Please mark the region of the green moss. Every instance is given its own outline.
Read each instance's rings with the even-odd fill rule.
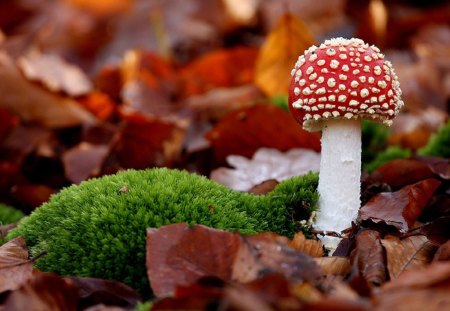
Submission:
[[[411,151],[408,149],[402,149],[401,147],[397,146],[390,146],[385,150],[377,155],[374,160],[366,165],[365,168],[368,172],[372,172],[380,166],[394,159],[407,158],[411,156]]]
[[[365,120],[362,120],[362,160],[363,166],[371,162],[376,158],[379,153],[384,151],[387,146],[387,139],[390,132],[389,128],[381,124],[380,124]]]
[[[184,222],[192,225],[197,224],[249,234],[264,231],[271,231],[284,235],[291,236],[301,228],[299,221],[304,214],[308,218],[317,201],[317,175],[313,174],[291,179],[280,184],[273,192],[266,196],[258,196],[233,191],[206,178],[177,170],[159,169],[138,171],[130,170],[113,175],[87,181],[64,189],[20,222],[19,226],[9,234],[8,239],[20,235],[24,236],[33,257],[45,251],[46,255],[36,261],[36,268],[46,271],[51,271],[64,275],[92,276],[122,281],[144,293],[148,287],[145,265],[145,251],[146,229],[150,227],[159,227],[167,224]]]
[[[435,156],[447,158],[450,158],[450,120],[438,130],[439,131],[432,136],[425,147],[419,150],[418,153],[425,156]]]
[[[20,220],[24,215],[21,211],[14,208],[1,203],[0,204],[0,225],[9,224],[14,223]]]

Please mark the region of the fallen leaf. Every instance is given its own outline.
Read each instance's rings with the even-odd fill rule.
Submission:
[[[18,118],[10,113],[6,110],[0,107],[0,145],[13,129],[13,128],[17,126],[19,122]]]
[[[17,311],[22,310],[38,311],[41,310],[56,310],[73,311],[77,310],[77,289],[69,282],[57,275],[50,273],[35,272],[31,278],[18,289],[9,293],[6,297],[2,306],[7,310]]]
[[[424,235],[432,242],[436,244],[442,244],[446,242],[446,241],[450,239],[450,232],[448,229],[450,226],[450,216],[443,216],[434,219],[428,223],[424,225],[417,227],[405,234],[405,236],[420,235]]]
[[[103,145],[95,145],[85,142],[81,142],[81,143],[65,152],[62,157],[66,177],[70,181],[77,184],[84,180],[88,179],[89,177],[98,176],[101,171],[102,165],[109,153],[109,146]]]
[[[401,240],[397,237],[393,236],[386,236],[381,242],[386,251],[387,261],[387,266],[391,280],[396,279],[405,271],[417,269],[426,266],[431,260],[437,248],[424,236],[411,236]]]
[[[2,82],[0,86],[0,93],[4,95],[0,98],[0,106],[12,112],[25,121],[39,123],[47,127],[54,128],[58,128],[74,126],[84,123],[95,123],[96,121],[94,117],[80,106],[76,101],[51,93],[30,81],[26,80],[15,66],[11,58],[5,52],[0,52],[0,79]]]
[[[138,114],[128,114],[123,117],[124,123],[119,132],[119,138],[113,148],[112,153],[117,159],[120,165],[125,168],[132,168],[141,169],[156,166],[172,166],[179,156],[181,149],[185,132],[185,125],[180,122],[167,121],[157,118],[146,117]]]
[[[303,130],[287,112],[273,105],[262,104],[251,107],[239,109],[228,114],[220,120],[216,126],[211,131],[206,134],[206,138],[211,142],[214,150],[214,156],[219,163],[223,163],[228,155],[241,155],[248,158],[252,156],[258,149],[264,147],[277,149],[280,151],[286,151],[296,148],[304,148],[316,151],[320,151],[320,137],[318,133],[310,133]]]
[[[92,89],[92,84],[84,72],[76,66],[68,63],[59,56],[55,54],[45,54],[35,49],[33,49],[26,54],[18,58],[17,63],[26,78],[32,81],[39,81],[48,88],[51,92],[63,92],[72,97],[82,96],[88,94]]]
[[[203,93],[214,88],[223,87],[231,87],[249,84],[253,79],[253,73],[255,61],[257,54],[257,49],[250,47],[236,47],[234,48],[214,51],[198,58],[180,70],[179,81],[181,88],[181,96],[186,97]]]
[[[433,262],[438,261],[450,261],[450,240],[447,240],[445,243],[440,246],[434,255],[433,260]]]
[[[28,258],[28,250],[25,241],[22,237],[18,237],[0,246],[0,292],[3,292],[7,290],[14,290],[18,288],[30,278],[32,274],[32,269],[33,263]]]
[[[55,189],[52,188],[46,185],[40,184],[15,184],[11,189],[11,194],[16,200],[19,204],[28,208],[33,209],[39,206],[50,198],[51,195],[55,193]]]
[[[257,195],[263,195],[267,194],[275,189],[275,187],[280,183],[276,180],[274,179],[270,179],[265,181],[264,181],[261,183],[254,186],[250,189],[248,191],[249,193]]]
[[[412,185],[406,186],[395,192],[384,192],[376,195],[369,200],[359,211],[359,218],[362,220],[370,220],[376,223],[382,222],[395,227],[401,232],[406,232],[411,229],[435,191],[441,184],[438,180],[430,178],[419,182]]]
[[[363,230],[356,235],[356,246],[351,256],[351,265],[356,268],[357,271],[352,271],[358,275],[362,275],[370,286],[380,286],[387,280],[386,276],[385,253],[380,241],[380,235],[377,231],[371,230]]]
[[[88,307],[101,304],[118,307],[133,308],[141,299],[140,295],[131,288],[124,284],[111,280],[106,280],[88,277],[67,277],[64,278],[77,288],[79,297],[78,308],[83,310]]]
[[[174,224],[155,229],[149,229],[147,235],[147,270],[153,291],[158,296],[173,295],[177,286],[186,286],[205,276],[215,276],[227,281],[249,282],[271,272],[281,273],[291,280],[297,282],[305,281],[316,282],[320,274],[319,269],[309,257],[288,247],[288,239],[272,234],[260,234],[252,236],[246,236],[197,225],[189,228],[186,224]]]
[[[288,13],[280,18],[277,24],[267,37],[265,42],[262,46],[256,62],[255,71],[255,82],[268,96],[287,95],[291,78],[290,73],[298,57],[310,46],[314,43],[314,39],[306,26],[299,18],[292,14]]]
[[[322,243],[318,240],[308,239],[304,236],[303,232],[298,232],[289,243],[289,246],[308,255],[312,257],[320,257],[324,256]]]
[[[329,275],[339,275],[344,276],[348,274],[351,270],[350,260],[346,257],[330,256],[326,257],[324,257],[314,258],[314,260],[320,267],[324,273],[324,274]]]
[[[240,191],[246,191],[266,180],[273,179],[279,182],[292,177],[302,175],[312,171],[319,171],[320,161],[320,154],[312,150],[300,148],[290,150],[284,153],[276,149],[264,148],[259,148],[250,160],[242,156],[232,155],[227,157],[228,164],[235,168],[218,168],[211,172],[210,178],[233,189]]]
[[[80,105],[86,108],[90,112],[98,118],[99,120],[104,121],[110,118],[113,114],[116,109],[115,105],[109,97],[109,96],[103,93],[95,91],[87,95],[87,96],[80,99],[79,100]]]
[[[428,165],[424,163],[411,159],[396,159],[382,165],[378,168],[372,173],[373,178],[374,178],[380,182],[385,183],[396,189],[418,182],[425,179],[435,177],[435,175]]]
[[[425,164],[429,167],[432,172],[441,178],[446,180],[450,180],[450,159],[428,156],[415,156],[413,159],[420,162]]]

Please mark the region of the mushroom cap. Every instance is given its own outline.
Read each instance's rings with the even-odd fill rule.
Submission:
[[[403,105],[399,83],[391,63],[385,60],[384,56],[376,46],[370,46],[360,39],[334,38],[326,41],[319,46],[312,46],[299,57],[291,73],[292,77],[289,93],[289,108],[297,122],[303,125],[303,128],[309,131],[320,131],[325,120],[332,119],[348,119],[367,118],[390,126]]]

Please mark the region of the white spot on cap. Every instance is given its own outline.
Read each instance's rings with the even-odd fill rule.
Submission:
[[[374,97],[371,97],[370,101],[372,102],[370,103],[376,103],[378,100],[376,96],[372,96]]]
[[[385,95],[380,95],[379,98],[380,103],[381,102],[385,101],[386,97]]]
[[[309,60],[311,62],[312,62],[318,58],[317,54],[315,53],[314,53],[310,55]]]
[[[375,112],[375,110],[371,108],[367,109],[367,112],[370,114],[374,114]]]
[[[315,80],[317,77],[317,73],[313,73],[309,76],[309,80]]]
[[[325,112],[321,115],[325,118],[327,118],[331,116],[331,113],[327,111]]]
[[[306,74],[309,75],[314,71],[314,70],[313,66],[309,66],[306,71]]]
[[[363,88],[362,90],[361,88],[360,95],[363,99],[364,98],[368,96],[369,94],[369,90],[365,88]]]
[[[325,87],[323,87],[319,88],[315,93],[318,95],[321,95],[326,93],[326,91]]]
[[[339,115],[341,114],[337,111],[332,111],[332,115],[335,117],[341,116]]]
[[[344,64],[341,69],[343,70],[341,71],[348,72],[349,70],[349,66],[346,64]]]
[[[360,62],[360,58],[358,56],[356,59],[355,57],[355,62]]]
[[[314,114],[314,118],[316,121],[320,119],[322,117],[318,114]]]
[[[327,109],[333,109],[337,106],[336,105],[330,104],[326,104],[325,107]]]
[[[325,60],[321,59],[317,61],[317,65],[322,66],[325,64]]]
[[[330,87],[334,87],[336,84],[336,80],[333,78],[329,78],[327,82],[327,85]]]
[[[357,64],[353,62],[349,65],[352,67],[357,67]]]
[[[363,70],[365,72],[369,73],[370,71],[370,67],[368,65],[364,65]]]
[[[336,96],[334,95],[329,95],[328,97],[328,101],[333,102],[337,101],[336,100]]]
[[[312,118],[312,115],[310,114],[305,114],[304,119],[308,120]]]
[[[338,97],[338,101],[341,102],[345,102],[347,98],[347,96],[345,95],[339,95]]]
[[[385,81],[381,80],[379,81],[378,81],[377,85],[381,88],[383,89],[386,88],[387,85]]]
[[[321,96],[323,97],[319,97],[318,101],[321,102],[327,102],[327,97],[325,96]]]
[[[305,79],[301,79],[299,82],[300,87],[301,86],[304,86],[306,82],[306,80]]]
[[[347,75],[341,74],[339,76],[340,81],[341,80],[347,80]]]
[[[311,105],[315,103],[317,100],[314,98],[310,98],[309,100],[309,104],[311,104]]]
[[[291,70],[291,76],[295,76],[294,75],[296,71],[295,67],[294,69]]]
[[[318,107],[316,106],[312,106],[311,109],[313,111],[318,111]]]
[[[304,88],[302,92],[304,96],[305,95],[311,95],[312,93],[312,92],[309,87],[305,87],[307,88]]]
[[[360,70],[356,69],[354,71],[353,69],[353,74],[356,75],[358,75],[360,72]]]
[[[294,93],[297,97],[300,93],[300,89],[297,87],[295,87],[294,89]]]
[[[379,93],[380,91],[381,90],[375,87],[372,87],[371,90],[373,93]]]
[[[345,114],[344,117],[344,118],[351,119],[353,116],[353,114],[349,112]]]
[[[324,81],[324,77],[322,76],[321,76],[317,78],[316,82],[321,83],[325,82]]]
[[[344,91],[346,88],[347,87],[343,84],[339,84],[338,88],[340,89],[338,90]]]
[[[330,49],[327,49],[326,54],[330,56],[332,56],[336,54],[336,50],[332,48],[328,48]]]
[[[349,93],[353,96],[357,96],[357,92],[356,91],[352,91]]]
[[[320,109],[324,109],[325,104],[324,106],[324,104],[319,104],[316,106]]]
[[[294,108],[298,108],[297,109],[302,107],[303,103],[302,99],[297,99],[299,100],[294,101],[292,105]]]
[[[361,109],[365,109],[369,107],[368,106],[367,104],[361,104],[360,107]]]
[[[388,75],[385,75],[384,78],[386,81],[390,81],[391,79],[392,78]]]
[[[389,104],[387,103],[385,103],[381,106],[385,109],[388,109],[389,108]]]
[[[371,84],[373,84],[375,81],[374,77],[370,77],[372,76],[368,77],[368,82]]]
[[[358,106],[359,104],[360,103],[356,100],[351,100],[349,103],[350,106]]]
[[[334,60],[331,60],[330,64],[330,68],[334,69],[338,68],[339,64],[339,63],[338,61],[333,59]]]
[[[295,74],[297,77],[301,77],[302,76],[302,72],[299,68]]]
[[[377,75],[381,75],[382,71],[381,67],[377,65],[377,66],[374,67],[374,74]]]
[[[390,97],[394,96],[393,95],[393,93],[392,89],[389,89],[388,93],[387,91],[387,96]]]
[[[366,76],[360,76],[358,77],[361,82],[364,83],[366,82]]]
[[[372,61],[372,59],[369,55],[365,55],[364,58],[364,60],[368,62]]]
[[[347,54],[339,54],[339,58],[343,60],[347,59]]]
[[[357,88],[359,85],[359,83],[355,80],[353,80],[350,85],[352,88]]]
[[[388,114],[392,116],[394,113],[395,112],[391,109],[387,111]]]
[[[328,73],[329,72],[327,68],[322,68],[321,71],[323,73]]]

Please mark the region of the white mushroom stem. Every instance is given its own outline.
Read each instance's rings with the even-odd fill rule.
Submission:
[[[337,119],[324,122],[321,141],[321,158],[318,189],[320,197],[319,202],[319,210],[314,228],[321,231],[332,231],[339,232],[351,226],[351,222],[356,219],[357,214],[360,207],[360,186],[361,164],[361,124],[360,120],[342,120]],[[326,248],[332,253],[336,248],[340,240],[339,238],[324,236],[321,239]]]

